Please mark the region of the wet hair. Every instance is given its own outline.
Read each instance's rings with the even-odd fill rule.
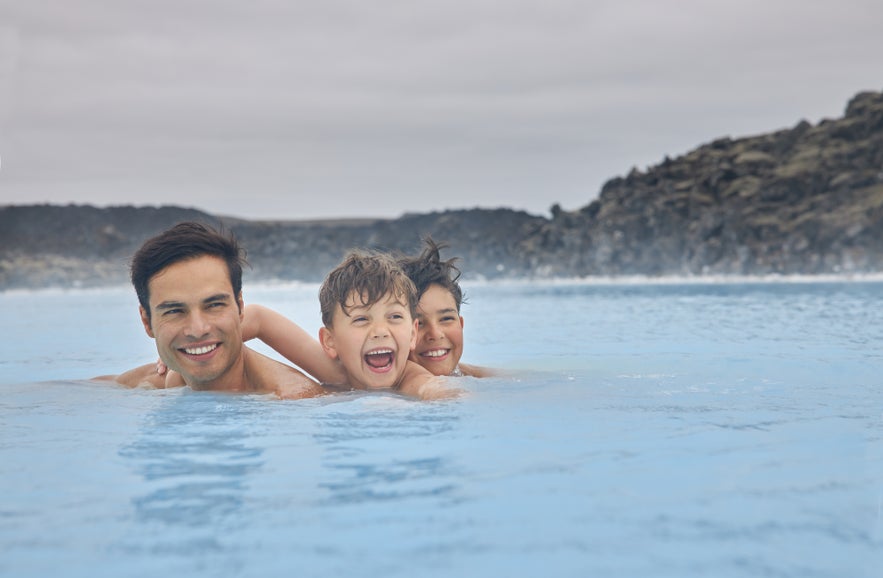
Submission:
[[[390,293],[407,305],[412,318],[416,317],[417,299],[416,291],[412,282],[399,266],[394,258],[385,253],[356,249],[350,251],[339,265],[327,275],[320,289],[319,298],[323,324],[327,327],[331,328],[336,305],[340,306],[341,310],[349,316],[347,303],[353,293],[363,306],[370,306],[378,302]]]
[[[226,263],[234,296],[241,295],[243,266],[247,264],[245,253],[232,234],[219,231],[207,225],[196,222],[182,222],[147,240],[135,253],[130,264],[130,276],[140,304],[146,312],[149,320],[151,314],[149,304],[149,282],[156,275],[168,267],[180,262],[204,256],[212,256],[220,258]]]
[[[417,291],[418,300],[431,285],[438,285],[451,293],[454,298],[458,312],[464,299],[463,293],[458,281],[461,273],[455,265],[458,259],[454,258],[443,261],[440,257],[440,250],[449,247],[444,243],[436,243],[431,237],[427,237],[423,239],[426,246],[419,256],[407,256],[398,258],[398,263],[414,284]]]

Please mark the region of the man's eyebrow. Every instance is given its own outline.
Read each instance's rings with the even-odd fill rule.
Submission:
[[[202,300],[202,303],[209,303],[221,301],[230,301],[232,298],[230,294],[224,293],[220,293],[208,297]]]

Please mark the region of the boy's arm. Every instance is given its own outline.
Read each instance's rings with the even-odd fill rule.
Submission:
[[[258,338],[287,359],[323,383],[335,385],[345,383],[346,377],[340,364],[326,355],[319,342],[298,325],[289,319],[275,311],[264,306],[250,304],[245,307],[242,329],[243,341]]]
[[[480,378],[499,376],[503,374],[501,370],[485,367],[460,363],[459,367],[464,376]]]
[[[465,390],[453,386],[452,380],[444,376],[436,376],[418,364],[408,360],[407,365],[398,389],[399,393],[423,400],[431,400],[452,398],[459,397]]]

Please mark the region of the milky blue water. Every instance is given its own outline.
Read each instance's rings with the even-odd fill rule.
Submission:
[[[8,577],[421,576],[879,577],[883,570],[883,283],[792,283],[534,284],[467,284],[465,361],[515,370],[514,377],[462,381],[470,393],[460,400],[426,403],[386,394],[347,394],[297,401],[175,390],[130,390],[83,380],[155,360],[153,345],[141,328],[132,290],[0,293],[0,575]],[[314,332],[318,327],[317,286],[248,286],[244,298],[276,308]]]

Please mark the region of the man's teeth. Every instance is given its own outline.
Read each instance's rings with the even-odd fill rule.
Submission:
[[[192,355],[202,355],[210,352],[217,348],[217,344],[210,345],[194,348],[184,348],[185,353]]]
[[[425,352],[422,356],[429,357],[441,357],[447,354],[448,350],[444,349],[436,349],[438,350],[433,350]]]

